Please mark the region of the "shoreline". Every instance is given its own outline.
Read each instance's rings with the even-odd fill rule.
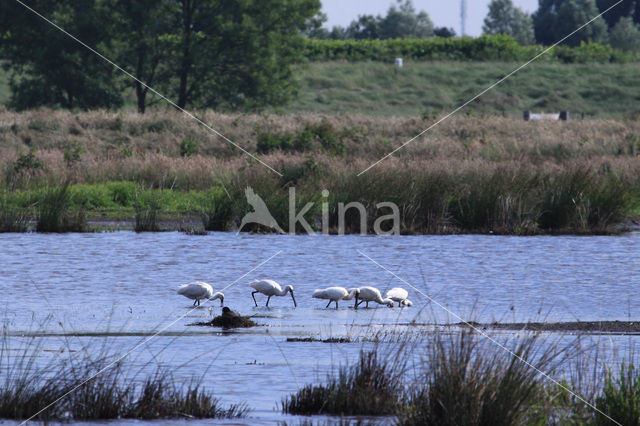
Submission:
[[[640,320],[632,321],[624,321],[614,320],[612,321],[580,321],[558,322],[528,322],[500,323],[496,322],[490,323],[480,323],[472,321],[465,323],[460,322],[451,325],[463,327],[471,326],[484,330],[530,331],[539,332],[579,332],[582,334],[604,334],[633,335],[640,334]]]
[[[640,218],[628,218],[621,223],[616,224],[605,230],[577,230],[573,229],[557,230],[536,230],[536,232],[521,233],[509,232],[502,230],[477,231],[456,229],[452,229],[448,232],[425,233],[401,231],[400,236],[430,236],[463,235],[512,236],[526,237],[547,236],[619,236],[640,231]],[[230,229],[223,231],[206,231],[199,213],[177,213],[164,213],[162,218],[157,219],[158,231],[138,231],[142,232],[181,232],[193,235],[205,235],[211,232],[237,232],[237,229]],[[96,211],[92,212],[87,212],[86,225],[84,231],[68,231],[72,232],[90,233],[101,232],[135,231],[136,221],[135,217],[124,214],[120,216],[112,214],[115,212]],[[279,232],[270,232],[266,230],[254,231],[241,231],[245,234],[279,235]],[[29,218],[26,232],[36,232],[36,218]],[[339,235],[335,229],[330,229],[328,235]],[[345,235],[355,235],[360,232],[345,232]],[[298,232],[294,235],[306,235]],[[316,235],[322,232],[317,230]],[[283,235],[290,235],[288,232]]]

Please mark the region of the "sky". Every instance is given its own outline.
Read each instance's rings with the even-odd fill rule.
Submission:
[[[323,12],[327,14],[328,20],[324,25],[329,28],[336,25],[346,26],[360,15],[366,14],[375,15],[385,15],[389,7],[397,1],[394,0],[321,0],[323,7]],[[437,27],[452,27],[460,36],[460,0],[413,0],[416,11],[425,10]],[[487,13],[490,0],[467,0],[466,34],[472,36],[479,36],[482,32],[482,24]],[[538,0],[513,0],[513,4],[530,13],[534,12],[538,6]]]

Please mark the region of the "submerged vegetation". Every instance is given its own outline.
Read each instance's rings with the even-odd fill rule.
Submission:
[[[5,113],[3,137],[0,160],[4,187],[0,230],[25,230],[25,217],[37,220],[37,230],[51,232],[86,229],[84,222],[113,218],[135,220],[134,230],[158,231],[162,219],[186,216],[211,231],[238,230],[243,216],[254,208],[247,203],[246,187],[262,198],[283,232],[289,232],[289,191],[295,191],[296,213],[312,202],[304,217],[314,231],[321,231],[325,205],[329,232],[336,232],[342,222],[345,232],[361,232],[361,221],[367,233],[374,229],[376,219],[392,212],[380,203],[391,202],[399,207],[400,233],[446,233],[473,232],[527,235],[545,233],[615,233],[619,224],[640,214],[640,127],[636,121],[530,122],[498,117],[454,117],[358,177],[358,173],[434,122],[435,118],[409,119],[392,118],[303,116],[291,117],[203,114],[205,121],[218,123],[217,127],[232,140],[238,141],[279,172],[280,176],[200,129],[169,112],[143,116],[101,112],[74,115],[63,112],[30,112],[21,114]],[[183,140],[192,140],[198,151],[184,156]],[[362,203],[365,211],[341,208],[354,200]],[[260,226],[249,224],[242,231],[272,232]],[[57,186],[51,182],[70,182],[69,186]],[[77,154],[69,158],[69,145]],[[392,224],[381,223],[384,231]],[[296,232],[304,232],[299,223]]]

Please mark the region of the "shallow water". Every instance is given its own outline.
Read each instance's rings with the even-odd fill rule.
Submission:
[[[252,411],[246,423],[269,423],[293,418],[279,413],[279,400],[306,383],[324,379],[326,373],[351,360],[379,333],[396,329],[398,324],[458,322],[462,318],[481,322],[543,320],[554,321],[639,319],[640,299],[635,288],[640,282],[640,234],[589,237],[413,236],[409,237],[240,235],[214,232],[206,236],[189,236],[177,232],[138,234],[127,232],[52,235],[38,234],[0,234],[0,283],[4,321],[17,342],[20,335],[36,335],[43,341],[43,360],[66,356],[68,349],[79,350],[83,345],[98,348],[107,340],[112,351],[123,353],[136,348],[128,357],[134,370],[151,360],[172,370],[176,378],[202,377],[206,386],[212,386],[225,402],[247,402]],[[348,287],[372,285],[384,290],[397,286],[408,288],[413,308],[352,309],[352,302],[342,302],[339,310],[323,308],[327,302],[310,298],[314,289],[337,285]],[[190,323],[209,320],[221,310],[217,300],[193,310],[189,300],[175,294],[176,285],[196,280],[210,282],[216,291],[225,288],[225,304],[246,315],[255,315],[260,327],[228,333],[216,328],[186,327]],[[291,297],[273,297],[267,309],[263,295],[256,296],[261,306],[255,309],[247,283],[265,276],[294,286],[298,309],[293,309]],[[286,342],[286,337],[349,336],[354,343]],[[614,338],[609,341],[628,348],[630,338]],[[384,345],[393,346],[394,342],[383,339]]]

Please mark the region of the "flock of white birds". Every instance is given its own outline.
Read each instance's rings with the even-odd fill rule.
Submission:
[[[355,300],[354,308],[358,308],[363,302],[368,309],[370,302],[393,307],[396,302],[400,307],[409,307],[413,304],[408,298],[408,293],[405,289],[397,287],[389,290],[383,299],[380,291],[374,287],[366,286],[357,288],[331,287],[315,290],[312,297],[329,301],[325,308],[328,308],[333,301],[337,310],[339,300]],[[220,292],[214,292],[211,284],[200,281],[179,285],[177,293],[195,301],[193,306],[200,306],[200,300],[221,300],[221,307],[224,303],[224,294]],[[274,280],[266,279],[253,281],[248,285],[254,290],[250,293],[257,308],[258,304],[255,298],[256,292],[267,296],[266,304],[267,308],[272,296],[284,296],[289,293],[293,301],[294,307],[297,307],[293,286],[289,285],[283,287]]]

